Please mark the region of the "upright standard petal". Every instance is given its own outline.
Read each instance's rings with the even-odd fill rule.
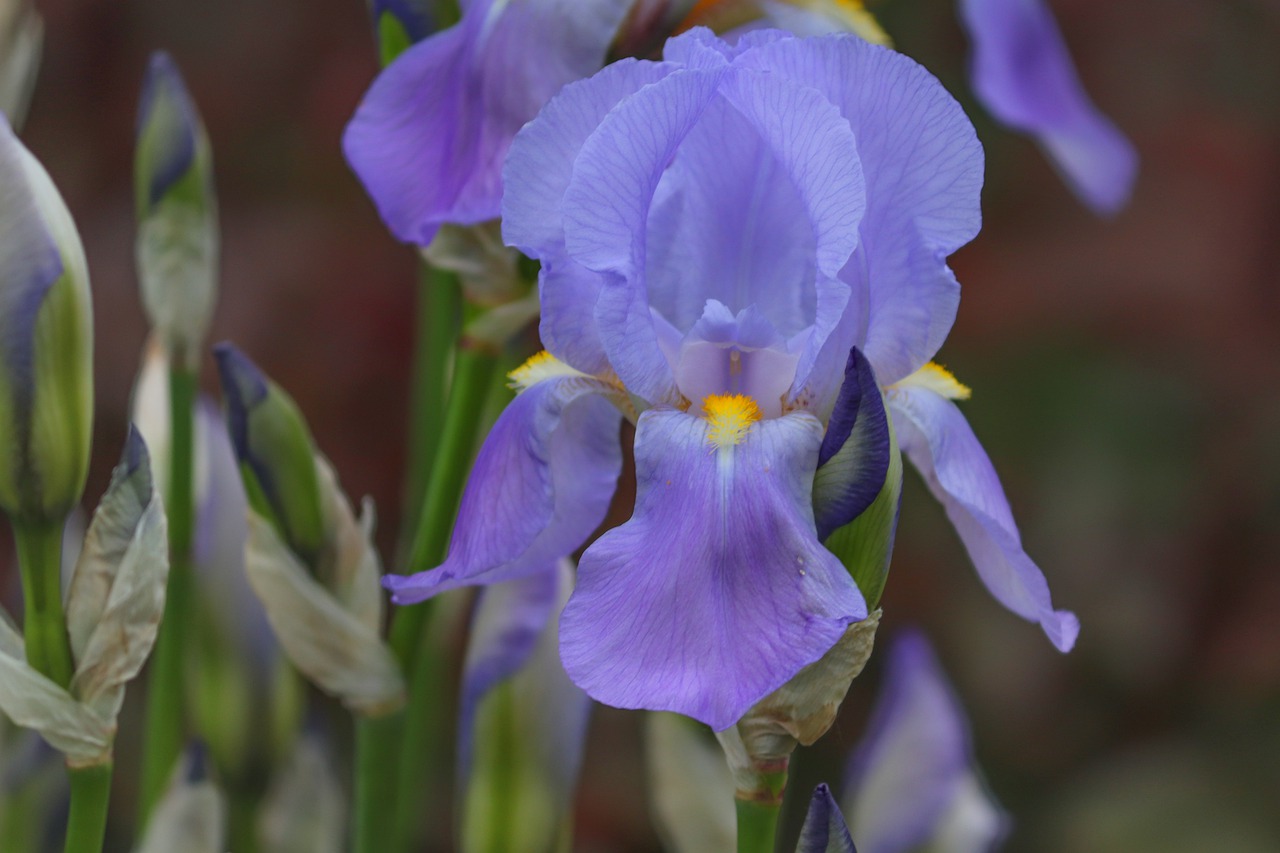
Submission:
[[[584,143],[611,109],[626,97],[672,73],[674,65],[624,59],[607,67],[592,78],[567,85],[514,139],[504,167],[504,191],[502,209],[504,241],[543,261],[538,279],[542,309],[540,333],[544,345],[566,363],[583,372],[597,375],[609,366],[595,326],[594,309],[602,284],[599,276],[570,257],[564,249],[565,234],[561,206],[573,175],[573,165]]]
[[[930,359],[940,346],[954,319],[960,290],[945,262],[946,256],[975,237],[980,225],[979,197],[983,176],[982,149],[963,110],[928,71],[904,56],[847,34],[809,39],[778,39],[745,51],[736,63],[783,75],[800,84],[814,88],[836,104],[853,129],[866,181],[866,213],[860,225],[860,246],[839,276],[855,290],[855,305],[865,305],[865,316],[858,318],[865,338],[862,348],[882,382],[889,383],[908,375]]]
[[[567,672],[592,698],[617,707],[677,711],[721,730],[734,724],[752,705],[827,652],[850,624],[866,617],[865,602],[844,568],[816,539],[811,504],[812,475],[823,435],[819,420],[803,412],[733,428],[669,409],[652,409],[640,416],[635,444],[638,490],[634,516],[589,547],[580,563],[578,585],[561,618],[561,651]]]
[[[955,820],[954,812],[969,809],[968,793],[981,785],[973,766],[968,729],[964,714],[923,635],[913,631],[898,636],[889,651],[886,680],[864,738],[850,760],[843,806],[863,853],[906,853],[938,839]],[[988,848],[1003,833],[1005,823],[996,806],[984,797],[989,813],[997,817],[983,838],[973,835],[965,846],[937,847],[958,853],[977,853]]]
[[[579,263],[603,276],[603,288],[596,304],[595,319],[608,359],[628,389],[653,404],[678,402],[672,369],[659,346],[643,277],[646,266],[646,235],[649,210],[660,179],[683,139],[690,133],[716,94],[725,70],[680,70],[637,92],[610,112],[584,145],[574,165],[574,173],[563,202],[567,252]]]
[[[1079,621],[1070,611],[1054,611],[1044,574],[1023,550],[1016,524],[994,468],[966,420],[952,401],[924,386],[907,386],[891,389],[888,398],[900,446],[920,472],[931,492],[943,505],[986,587],[1004,606],[1020,616],[1039,623],[1055,647],[1064,652],[1073,648],[1079,629]]]
[[[517,379],[541,365],[556,373],[521,392],[499,417],[478,454],[461,501],[448,553],[442,566],[408,576],[388,575],[383,579],[396,604],[413,604],[454,587],[502,581],[545,571],[547,566],[580,546],[604,518],[621,468],[620,413],[603,395],[617,396],[619,389],[565,367],[544,354],[538,363],[527,365],[514,375]]]
[[[402,241],[426,245],[442,223],[472,224],[499,216],[502,162],[517,131],[562,85],[590,74],[603,64],[605,52],[627,9],[624,0],[590,0],[569,10],[564,0],[526,0],[522,2],[475,1],[464,5],[462,22],[407,49],[374,82],[345,132],[343,144],[348,161],[368,190],[389,228]]]
[[[844,818],[827,785],[822,783],[814,790],[795,853],[857,853]]]
[[[1098,214],[1114,214],[1127,203],[1136,177],[1138,162],[1135,150],[1118,128],[1096,109],[1083,89],[1059,29],[1045,0],[960,0],[961,16],[974,47],[970,74],[974,90],[998,119],[1036,137],[1078,197]]]

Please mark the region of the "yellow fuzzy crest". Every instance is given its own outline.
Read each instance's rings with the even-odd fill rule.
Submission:
[[[554,357],[551,353],[544,350],[532,356],[519,367],[508,374],[512,386],[518,390],[525,390],[534,385],[547,379],[576,375],[581,376],[585,375]]]
[[[929,362],[914,373],[894,384],[894,387],[922,387],[949,399],[958,400],[968,400],[972,394],[971,389],[957,380],[946,368],[934,362]]]
[[[762,415],[758,405],[752,397],[740,394],[712,395],[705,398],[702,407],[710,426],[707,436],[708,443],[718,448],[735,446],[743,441],[750,426],[761,419]]]

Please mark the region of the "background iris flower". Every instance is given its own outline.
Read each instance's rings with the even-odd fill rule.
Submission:
[[[629,6],[629,0],[578,0],[569,15],[564,0],[461,0],[462,17],[459,23],[410,47],[374,81],[344,133],[343,149],[393,235],[405,242],[427,246],[442,223],[473,224],[498,217],[500,207],[502,162],[515,134],[561,86],[595,72],[604,62],[605,52]]]
[[[523,391],[499,420],[476,461],[445,564],[431,572],[385,579],[400,604],[418,601],[447,588],[526,576],[580,546],[603,519],[619,470],[618,426],[622,414],[636,422],[637,499],[633,518],[592,544],[581,557],[578,585],[561,618],[561,652],[568,674],[595,699],[620,707],[678,711],[721,729],[825,652],[868,607],[843,565],[819,542],[812,489],[826,430],[855,347],[875,373],[872,388],[905,380],[928,363],[954,321],[959,288],[944,258],[978,233],[982,151],[962,110],[929,73],[907,58],[848,35],[799,40],[777,31],[751,34],[732,47],[701,29],[669,41],[663,63],[625,60],[563,91],[517,138],[506,164],[505,240],[541,261],[542,337],[548,351],[511,375]],[[1075,619],[1052,611],[1039,570],[1027,560],[1002,577],[996,593],[1046,621]],[[998,481],[979,483],[980,501],[997,501]],[[955,423],[923,434],[946,445]],[[973,551],[981,562],[1008,557],[1004,552]],[[1016,532],[995,544],[1016,547]]]

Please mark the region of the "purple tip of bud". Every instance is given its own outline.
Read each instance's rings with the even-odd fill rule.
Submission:
[[[148,203],[154,206],[174,184],[191,168],[196,152],[199,117],[178,68],[170,56],[161,50],[152,55],[142,89],[136,131],[139,141],[157,118],[157,107],[164,105],[170,107],[172,113],[160,113],[158,119],[165,123],[157,129],[150,153],[152,159],[145,166],[148,170]]]
[[[133,474],[141,466],[147,463],[149,458],[147,446],[136,426],[131,422],[128,427],[125,445],[121,460],[121,464],[127,474]]]
[[[186,748],[187,764],[185,775],[185,782],[194,785],[206,781],[210,775],[208,748],[205,742],[199,739],[192,739]]]
[[[842,447],[849,437],[856,423],[863,396],[863,383],[859,381],[860,362],[866,362],[857,348],[853,347],[850,351],[845,370],[845,377],[840,389],[825,436],[819,451],[819,466],[823,465]]]
[[[855,347],[850,350],[843,382],[819,452],[819,468],[825,466],[839,455],[836,468],[841,479],[837,494],[826,496],[821,506],[815,506],[819,538],[824,540],[835,530],[859,516],[873,503],[883,487],[889,470],[891,447],[888,418],[873,369],[861,351]]]
[[[145,507],[151,498],[154,488],[148,448],[143,438],[134,424],[130,422],[120,462],[113,474],[113,482],[128,482],[136,493],[141,506]]]
[[[856,853],[846,822],[829,788],[824,782],[815,787],[796,850],[800,853]]]
[[[0,112],[0,183],[5,187],[4,200],[9,209],[0,221],[0,371],[4,369],[20,410],[30,407],[34,389],[34,335],[37,316],[51,287],[64,274],[64,263],[56,242],[42,218],[26,182],[23,147],[14,134],[4,114]]]
[[[401,24],[411,41],[418,42],[430,35],[435,29],[435,19],[430,10],[430,4],[425,0],[373,0],[371,7],[374,27],[376,29],[383,15],[390,14]]]
[[[251,452],[249,445],[248,426],[249,412],[267,397],[269,390],[266,378],[254,363],[231,344],[225,342],[214,346],[213,353],[216,360],[227,405],[227,415],[229,431],[238,459],[243,462],[250,460]]]

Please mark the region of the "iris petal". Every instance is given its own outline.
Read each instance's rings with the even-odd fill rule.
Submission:
[[[343,136],[344,152],[394,234],[402,241],[427,245],[443,222],[470,224],[498,217],[500,211],[502,162],[517,131],[566,83],[587,76],[602,65],[605,51],[627,9],[618,0],[590,0],[577,5],[573,16],[565,16],[560,0],[530,0],[515,3],[480,0],[465,5],[462,22],[409,48],[374,81]]]
[[[710,447],[708,421],[675,410],[653,409],[640,416],[635,444],[638,490],[634,517],[595,542],[581,558],[577,589],[561,616],[561,653],[569,676],[597,700],[619,707],[677,711],[723,730],[734,723],[755,703],[829,650],[851,623],[866,617],[865,601],[841,564],[816,539],[809,494],[823,429],[817,419],[803,412],[757,422],[743,431],[739,445]]]
[[[911,373],[936,354],[954,319],[960,291],[945,263],[946,256],[973,238],[980,227],[979,195],[983,176],[982,151],[972,127],[959,105],[925,69],[906,57],[848,34],[808,39],[781,39],[744,52],[737,63],[769,70],[816,89],[837,105],[853,129],[866,181],[867,210],[860,227],[861,244],[839,276],[853,288],[866,292],[865,343],[862,348],[881,381],[889,384]]]
[[[943,505],[987,589],[1008,609],[1028,620],[1038,622],[1056,648],[1065,652],[1073,648],[1079,628],[1079,621],[1071,612],[1053,610],[1048,585],[1042,572],[1023,550],[1016,524],[994,468],[963,415],[951,401],[924,387],[904,387],[891,390],[889,401],[900,446],[920,472],[932,493]]]
[[[623,99],[670,74],[674,67],[664,63],[643,63],[630,59],[611,64],[594,77],[568,85],[514,138],[504,169],[506,190],[503,199],[503,240],[542,261],[539,279],[541,306],[540,334],[544,345],[567,363],[589,374],[599,374],[609,365],[595,325],[594,308],[602,286],[600,276],[572,259],[564,249],[565,235],[561,207],[573,173],[573,165],[582,146],[607,113]]]
[[[1090,101],[1079,79],[1062,36],[1047,4],[1039,0],[960,0],[961,17],[973,43],[972,86],[997,119],[1037,137],[1079,198],[1098,213],[1116,213],[1128,200],[1137,172],[1137,156],[1130,142]]]
[[[452,588],[518,578],[546,570],[546,565],[579,547],[604,518],[622,465],[618,434],[621,415],[602,395],[614,389],[589,377],[573,375],[545,380],[522,392],[503,412],[480,450],[462,498],[448,554],[442,566],[409,576],[387,575],[383,580],[398,604],[415,603]]]
[[[937,840],[951,812],[976,784],[968,726],[963,711],[924,636],[914,630],[899,635],[889,649],[886,680],[864,737],[850,760],[843,806],[865,853],[905,853]],[[1003,817],[997,819],[982,840],[974,837],[964,846],[943,846],[938,849],[974,851],[987,850],[1004,829]],[[998,815],[992,803],[988,810]]]
[[[524,813],[526,838],[554,837],[572,797],[580,765],[590,707],[589,698],[568,680],[559,659],[556,636],[557,615],[572,588],[572,569],[566,560],[524,578],[488,587],[482,591],[474,614],[462,681],[458,743],[459,791],[468,791],[468,779],[473,769],[473,750],[487,748],[474,742],[481,702],[500,683],[511,678],[518,704],[515,723],[522,726],[519,755],[502,755],[501,761],[530,764],[524,771],[535,773],[546,796],[537,801],[543,807]]]

